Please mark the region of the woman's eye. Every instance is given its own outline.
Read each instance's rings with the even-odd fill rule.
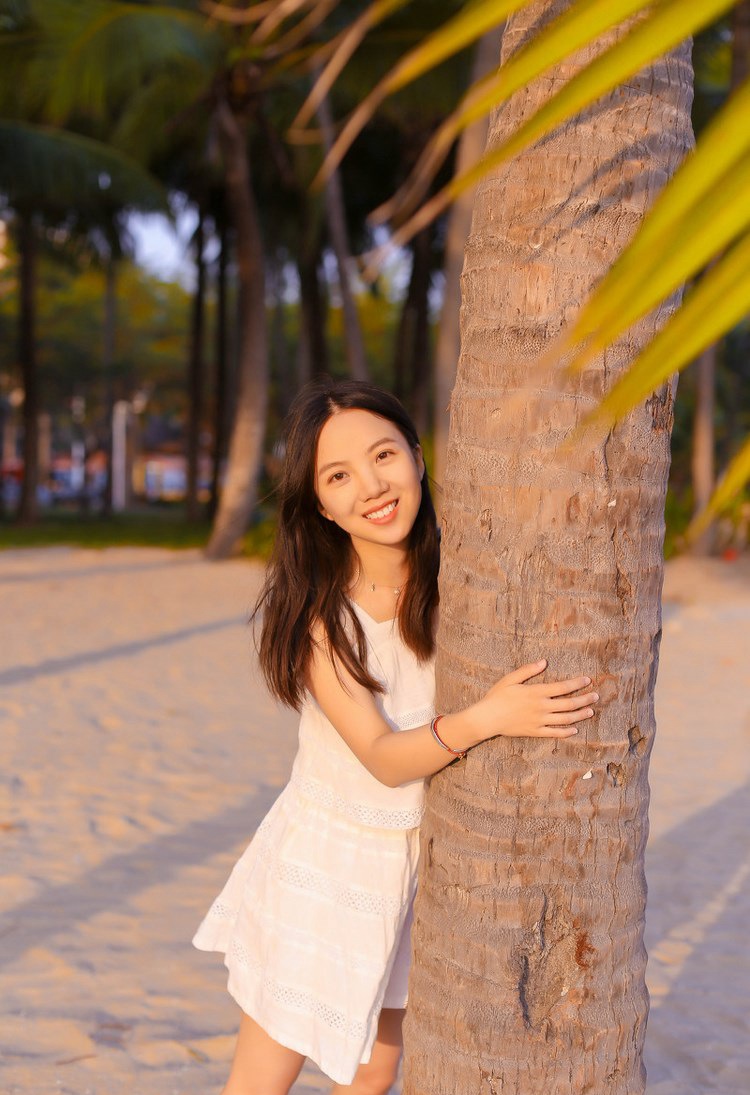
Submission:
[[[392,450],[384,450],[378,454],[378,457],[386,455],[393,455],[393,454]]]
[[[339,472],[335,473],[330,477],[329,482],[339,481],[337,477],[342,476],[346,473],[343,472]]]

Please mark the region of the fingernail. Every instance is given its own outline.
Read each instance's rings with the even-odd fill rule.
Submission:
[[[594,692],[593,697],[594,701],[598,701],[599,699],[599,694],[595,693]]]
[[[591,682],[591,678],[589,677],[585,677],[584,680],[586,684],[590,684]]]
[[[589,716],[593,716],[593,709],[589,708],[588,710],[587,708],[586,714]]]
[[[537,664],[541,666],[543,666],[547,664],[547,660],[545,659],[541,659]]]

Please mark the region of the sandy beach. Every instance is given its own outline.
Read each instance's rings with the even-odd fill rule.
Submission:
[[[295,748],[297,716],[272,702],[254,667],[247,616],[261,581],[261,565],[240,560],[210,565],[194,551],[48,548],[0,553],[0,841],[4,873],[0,912],[0,1093],[11,1095],[217,1095],[225,1078],[238,1018],[220,956],[196,952],[189,943],[199,920],[287,777]],[[658,735],[652,756],[647,939],[652,1006],[647,1043],[648,1095],[745,1095],[750,1089],[750,677],[746,653],[750,631],[750,562],[675,560],[666,566],[664,628],[657,694]],[[327,1083],[310,1064],[294,1090],[299,1095],[327,1090]]]

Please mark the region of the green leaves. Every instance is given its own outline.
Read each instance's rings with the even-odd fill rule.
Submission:
[[[15,121],[0,121],[0,189],[15,207],[55,206],[60,210],[100,207],[104,204],[119,208],[136,208],[143,211],[168,212],[166,192],[147,172],[134,161],[100,142],[66,131]]]
[[[671,309],[671,294],[710,265],[695,288],[582,427],[608,427],[739,322],[750,310],[750,82],[732,97],[656,202],[632,241],[596,289],[571,328],[561,336],[544,360],[567,358],[571,370],[581,369],[594,357],[623,337],[632,325],[656,307]],[[576,0],[555,20],[545,26],[498,69],[473,87],[431,139],[403,188],[373,218],[388,219],[397,227],[387,247],[377,252],[367,272],[371,277],[386,251],[401,246],[487,175],[592,105],[695,32],[712,24],[740,0]],[[333,168],[384,98],[457,50],[529,3],[479,0],[406,56],[361,104],[346,123],[320,176]],[[551,69],[574,57],[578,71],[506,140],[426,202],[420,204],[457,137],[468,126]],[[750,455],[744,449],[712,506],[715,510],[731,487],[750,478]],[[579,68],[582,49],[594,53],[590,62]]]

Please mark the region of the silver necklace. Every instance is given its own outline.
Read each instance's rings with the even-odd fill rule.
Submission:
[[[401,587],[389,587],[381,585],[376,587],[376,583],[370,582],[370,586],[371,592],[375,592],[376,588],[391,588],[395,596],[399,596],[401,592]]]
[[[368,579],[363,570],[360,569],[360,573],[373,594],[377,588],[390,588],[396,597],[400,595],[403,587],[394,587],[382,584],[378,584]]]

